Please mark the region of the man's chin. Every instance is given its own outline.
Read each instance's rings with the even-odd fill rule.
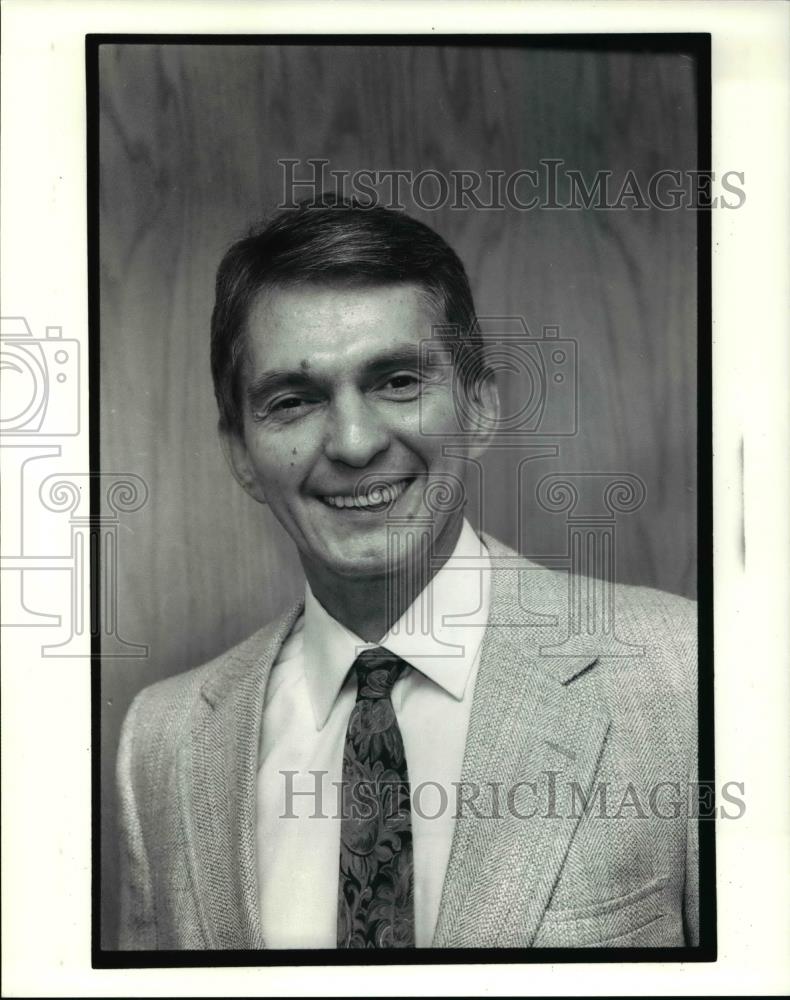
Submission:
[[[373,581],[398,575],[405,571],[409,562],[420,562],[419,556],[415,553],[396,553],[389,549],[386,540],[382,545],[371,548],[366,548],[354,551],[352,546],[342,552],[333,553],[321,561],[321,569],[339,578],[357,582],[367,579]]]
[[[362,531],[331,539],[324,538],[324,544],[302,553],[306,570],[310,566],[316,573],[333,575],[339,578],[357,581],[364,579],[374,580],[389,576],[424,576],[430,552],[451,551],[456,541],[461,523],[460,519],[441,525],[442,531],[438,537],[433,531],[417,530],[411,526],[394,526],[390,530]]]
[[[324,564],[325,570],[340,578],[357,581],[364,579],[377,580],[385,577],[392,572],[394,567],[389,564],[386,558],[386,553],[380,552],[375,554],[355,555],[349,554],[341,558],[331,560]]]

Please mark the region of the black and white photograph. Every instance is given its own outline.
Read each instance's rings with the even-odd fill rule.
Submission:
[[[3,996],[289,995],[776,995],[790,988],[790,845],[787,814],[788,468],[787,211],[790,34],[781,2],[523,1],[280,0],[5,0],[2,17],[2,313],[0,327],[2,504]]]
[[[661,37],[307,39],[94,40],[98,89],[100,347],[99,468],[129,472],[129,489],[145,495],[117,542],[118,633],[101,638],[101,947],[143,951],[333,951],[332,960],[351,961],[360,950],[427,949],[674,949],[715,955],[713,880],[700,888],[700,693],[711,707],[711,636],[697,612],[698,583],[709,577],[708,438],[698,448],[698,424],[709,425],[709,337],[705,214],[713,199],[743,199],[737,176],[713,191],[707,175],[709,39],[691,35]]]

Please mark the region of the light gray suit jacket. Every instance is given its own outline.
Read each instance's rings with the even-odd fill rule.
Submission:
[[[678,946],[698,944],[698,873],[697,820],[687,818],[696,778],[696,604],[685,599],[641,587],[616,585],[608,632],[577,636],[569,646],[569,576],[539,567],[484,534],[493,565],[490,620],[484,636],[461,777],[470,799],[479,788],[478,808],[464,808],[456,823],[433,946],[438,947],[513,947]],[[260,922],[255,846],[256,782],[260,725],[267,678],[281,646],[301,611],[301,603],[215,661],[144,689],[133,702],[123,727],[118,763],[121,835],[121,949],[264,949]],[[584,585],[576,611],[585,613],[602,591]]]

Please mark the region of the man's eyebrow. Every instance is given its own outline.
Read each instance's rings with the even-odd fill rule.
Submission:
[[[315,384],[315,380],[302,371],[296,371],[280,369],[275,369],[261,374],[252,379],[247,389],[247,396],[250,403],[258,402],[271,393],[279,390],[301,388]]]
[[[401,366],[407,366],[421,368],[435,367],[435,363],[431,363],[430,358],[435,356],[435,351],[424,351],[419,343],[409,343],[395,346],[381,353],[368,360],[364,366],[365,371],[374,374],[379,371],[386,370]],[[430,341],[431,345],[436,345],[436,341],[434,337]]]

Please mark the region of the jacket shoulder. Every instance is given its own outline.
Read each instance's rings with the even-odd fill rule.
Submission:
[[[698,606],[695,600],[650,587],[620,584],[614,587],[614,623],[617,637],[624,643],[631,644],[637,650],[644,650],[652,662],[661,664],[665,677],[680,694],[695,695],[697,686],[698,652]]]
[[[548,568],[520,555],[491,536],[483,535],[494,569],[500,576],[501,585],[496,589],[508,620],[525,619],[527,632],[533,631],[526,620],[525,600],[537,612],[554,616],[559,622],[558,634],[546,645],[550,645],[571,632],[572,602],[577,602],[575,613],[579,619],[592,625],[582,629],[581,644],[615,675],[626,669],[636,681],[640,673],[649,669],[654,681],[657,672],[681,695],[696,696],[698,609],[696,600],[651,587],[599,580],[581,576],[571,580],[568,570]],[[609,643],[599,627],[604,603],[610,616],[606,626],[616,641]],[[493,611],[502,617],[503,608]],[[564,658],[560,652],[558,662]]]
[[[204,699],[211,704],[221,691],[233,685],[235,679],[245,673],[264,655],[276,656],[277,649],[302,610],[300,603],[237,644],[206,663],[154,683],[142,689],[133,700],[123,724],[121,744],[152,747],[177,742],[188,729],[196,706]]]

